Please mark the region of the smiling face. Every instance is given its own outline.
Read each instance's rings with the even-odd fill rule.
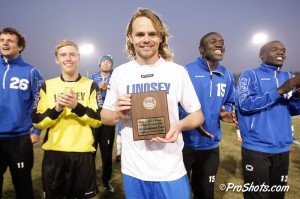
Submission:
[[[222,36],[217,33],[213,33],[209,34],[202,39],[201,42],[199,49],[200,53],[204,59],[213,64],[222,60],[225,52],[224,40],[223,40]]]
[[[23,47],[19,46],[18,45],[18,38],[15,34],[3,33],[0,36],[0,51],[4,58],[5,59],[13,59],[17,58],[20,54],[20,53],[23,49]]]
[[[56,58],[56,62],[59,66],[60,65],[63,77],[67,80],[70,80],[70,77],[77,77],[78,75],[78,65],[80,58],[78,51],[74,46],[70,46],[68,45],[62,47],[57,50]]]
[[[134,20],[134,21],[132,25],[132,33],[129,38],[131,43],[133,44],[136,55],[136,61],[140,64],[153,64],[159,59],[158,52],[160,42],[162,41],[159,34],[155,28],[154,27],[152,22],[149,18],[145,17],[139,17]]]
[[[263,62],[269,65],[280,67],[283,65],[286,58],[286,50],[283,44],[278,41],[273,41],[266,44],[261,48],[260,53],[260,57]]]

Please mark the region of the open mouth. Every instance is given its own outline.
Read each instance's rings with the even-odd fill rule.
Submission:
[[[7,51],[11,49],[9,48],[4,47],[3,49],[2,47],[2,50]]]
[[[215,50],[214,53],[218,55],[222,55],[223,54],[221,50],[217,49],[219,50]]]
[[[145,50],[149,50],[153,47],[150,45],[146,45],[148,46],[142,46],[140,47]]]
[[[281,57],[276,57],[275,59],[278,61],[283,61],[283,58]]]

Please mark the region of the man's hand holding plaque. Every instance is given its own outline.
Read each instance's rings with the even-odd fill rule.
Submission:
[[[169,116],[166,91],[150,91],[152,92],[136,93],[132,94],[131,101],[131,118],[132,122],[133,136],[134,140],[149,140],[153,138],[158,138],[160,137],[165,138],[170,128]],[[152,141],[161,141],[157,139]]]
[[[120,96],[116,103],[116,108],[115,115],[116,113],[115,118],[118,120],[126,120],[124,119],[128,118],[128,114],[131,108],[131,96],[130,94],[126,94],[121,96]]]

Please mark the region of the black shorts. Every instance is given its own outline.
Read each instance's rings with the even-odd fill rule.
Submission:
[[[191,184],[193,192],[194,198],[214,198],[214,187],[217,173],[219,165],[219,147],[213,149],[207,150],[197,150],[185,147],[183,149],[183,158],[184,162],[188,175],[191,179]]]
[[[30,138],[30,134],[14,137],[0,138],[0,199],[1,197],[3,182],[3,176],[7,169],[9,167],[13,182],[15,188],[16,198],[27,198],[29,199],[34,198],[33,191],[31,174],[31,170],[33,166],[33,145]]]
[[[96,183],[96,176],[95,167],[94,156],[92,152],[71,152],[49,151],[45,151],[42,166],[42,178],[43,184],[44,198],[61,198],[65,197],[78,198],[92,198],[98,193],[98,189]]]
[[[260,152],[242,148],[242,162],[244,182],[245,185],[254,185],[251,187],[261,187],[265,185],[271,187],[275,186],[280,187],[286,186],[288,177],[289,157],[289,150],[288,152],[273,154]],[[284,198],[285,193],[284,191],[276,192],[259,191],[251,190],[244,192],[244,198]]]

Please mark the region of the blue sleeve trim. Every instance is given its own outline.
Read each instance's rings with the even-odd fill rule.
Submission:
[[[42,134],[41,133],[41,130],[34,128],[33,129],[31,133],[38,135]]]

